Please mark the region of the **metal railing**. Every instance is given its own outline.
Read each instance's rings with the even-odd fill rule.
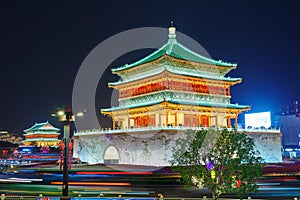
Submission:
[[[208,127],[192,126],[145,126],[147,127],[143,127],[121,128],[112,129],[110,128],[97,129],[83,130],[79,130],[74,132],[75,137],[76,136],[84,135],[101,134],[114,134],[118,133],[135,132],[155,131],[164,130],[171,130],[178,131],[190,129],[195,130],[205,130],[209,129]],[[241,128],[238,128],[237,131],[240,132],[253,133],[257,132],[262,133],[280,133],[280,129],[276,129],[274,128],[270,129],[260,128],[249,128],[245,129]],[[235,130],[232,128],[227,128],[229,130]],[[223,128],[217,128],[221,130]]]

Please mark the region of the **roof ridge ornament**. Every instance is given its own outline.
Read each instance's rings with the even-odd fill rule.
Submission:
[[[176,43],[176,28],[174,27],[174,23],[175,22],[171,21],[171,26],[169,28],[169,36],[168,34],[169,39],[168,44],[169,42],[169,47],[166,52],[169,56],[171,54],[173,47],[174,43]]]
[[[169,36],[168,34],[169,39],[175,39],[176,37],[176,26],[175,28],[174,23],[175,22],[171,21],[171,26],[169,28]]]

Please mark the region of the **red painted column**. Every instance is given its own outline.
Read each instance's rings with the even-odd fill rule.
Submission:
[[[199,126],[202,126],[201,115],[198,115],[198,122]]]
[[[140,128],[142,125],[142,117],[139,117],[138,123]]]
[[[116,126],[115,121],[115,120],[112,120],[112,128],[115,129],[115,124]]]
[[[229,116],[227,119],[227,127],[230,128],[231,128],[231,120]]]
[[[138,117],[135,117],[134,120],[134,127],[138,127]]]
[[[209,116],[207,116],[207,127],[210,127],[211,121],[211,117]]]
[[[159,126],[162,126],[161,121],[161,116],[162,115],[158,114],[159,120],[158,119],[159,123]]]
[[[168,112],[166,112],[166,126],[168,126]]]

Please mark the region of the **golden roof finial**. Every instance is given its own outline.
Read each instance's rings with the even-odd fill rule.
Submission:
[[[171,21],[171,26],[169,28],[169,35],[168,35],[170,39],[175,39],[176,38],[176,34],[175,31],[176,33],[176,28],[174,27],[174,23],[175,22]]]

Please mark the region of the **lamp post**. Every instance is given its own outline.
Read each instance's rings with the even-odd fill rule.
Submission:
[[[56,113],[52,114],[52,116],[56,116],[59,117],[59,121],[63,122],[64,123],[63,130],[63,175],[62,194],[61,198],[62,200],[66,200],[70,199],[69,194],[68,187],[68,183],[69,163],[69,152],[70,132],[70,123],[71,121],[75,121],[75,118],[70,108],[70,106],[67,107],[69,108],[65,111],[66,110],[61,110]],[[82,116],[83,114],[82,112],[75,114],[78,116]]]

